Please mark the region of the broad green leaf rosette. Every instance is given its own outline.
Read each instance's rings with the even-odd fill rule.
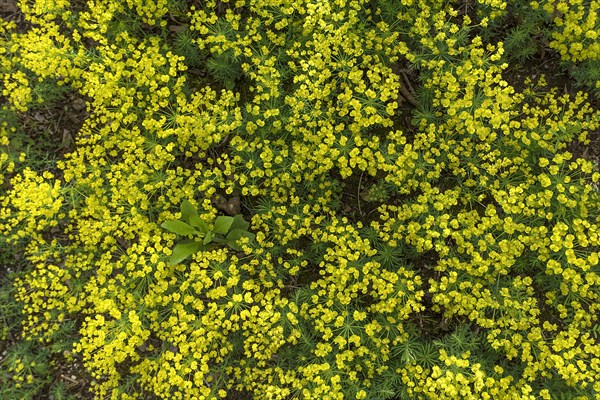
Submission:
[[[175,265],[180,263],[198,251],[206,249],[210,246],[215,247],[215,245],[225,245],[237,251],[241,251],[242,248],[238,241],[242,238],[246,238],[250,241],[254,240],[255,235],[247,230],[249,227],[249,222],[245,220],[241,214],[233,216],[218,216],[215,220],[212,228],[203,220],[199,216],[197,211],[194,207],[188,200],[184,200],[181,205],[181,219],[168,221],[165,222],[160,226],[171,232],[188,238],[177,243],[173,249],[170,261],[170,265]]]

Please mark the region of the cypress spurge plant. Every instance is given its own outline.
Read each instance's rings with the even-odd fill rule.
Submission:
[[[583,94],[567,96],[516,87],[505,80],[526,56],[541,57],[540,42],[560,52],[564,63],[597,62],[595,1],[581,9],[592,16],[585,21],[575,1],[539,2],[539,13],[509,20],[508,1],[478,0],[459,7],[460,2],[379,0],[267,1],[178,1],[106,0],[98,2],[19,2],[30,28],[23,33],[0,23],[0,85],[8,111],[0,117],[0,249],[16,249],[13,255],[0,250],[0,264],[24,269],[0,300],[3,346],[0,342],[0,398],[66,397],[73,388],[60,377],[78,359],[77,378],[90,387],[90,398],[415,399],[507,399],[596,398],[600,388],[598,237],[599,172],[593,163],[565,151],[575,139],[581,144],[600,127],[600,115]],[[54,154],[48,146],[25,148],[33,136],[18,122],[74,96],[87,99],[85,118],[66,154],[60,153],[50,172],[42,160]],[[252,231],[242,216],[219,216],[211,198],[217,193],[238,194],[252,214]],[[398,103],[401,88],[409,83],[397,70],[411,70],[418,106]],[[59,81],[70,96],[49,96]],[[557,36],[542,34],[558,17]]]
[[[212,227],[199,217],[197,210],[194,207],[188,200],[184,200],[181,205],[180,210],[182,219],[167,221],[160,226],[171,232],[188,238],[177,243],[173,249],[170,261],[170,265],[175,265],[181,262],[200,250],[206,250],[221,245],[225,245],[237,251],[242,251],[241,245],[237,242],[242,238],[247,238],[251,241],[254,239],[255,235],[247,230],[249,226],[249,222],[245,221],[241,214],[233,216],[218,216],[212,225]]]

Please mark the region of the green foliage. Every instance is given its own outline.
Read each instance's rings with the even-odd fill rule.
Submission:
[[[77,400],[77,395],[69,394],[69,390],[67,385],[62,381],[60,381],[53,384],[48,394],[49,400]]]
[[[51,79],[46,79],[39,82],[32,87],[34,96],[32,106],[33,110],[44,107],[51,107],[55,106],[61,102],[66,94],[72,90],[69,87],[56,79],[49,78]]]
[[[569,72],[574,79],[578,87],[590,90],[597,98],[600,98],[600,60],[586,60],[586,61],[570,66]]]
[[[536,26],[532,24],[525,24],[514,27],[510,30],[506,36],[504,44],[507,56],[518,61],[523,61],[532,59],[539,51],[538,44],[534,41],[533,36],[537,33],[531,28]]]
[[[584,92],[561,95],[572,84],[598,89],[594,16],[577,25],[581,12],[595,13],[594,2],[466,1],[241,1],[108,0],[99,2],[21,2],[24,26],[0,21],[0,177],[0,266],[19,271],[2,277],[0,288],[0,398],[82,398],[85,387],[94,398],[419,399],[499,398],[508,399],[596,398],[600,390],[599,173],[597,165],[579,154],[600,127],[600,113]],[[558,50],[564,62],[550,64],[561,81],[546,89],[543,77],[522,87],[513,74],[555,59]]]
[[[207,60],[206,65],[207,70],[216,80],[224,85],[227,89],[232,90],[235,86],[235,81],[240,77],[242,72],[240,59],[230,51],[213,55]]]
[[[33,343],[21,340],[11,346],[2,357],[0,360],[0,381],[2,385],[0,388],[0,395],[6,398],[32,398],[41,393],[43,388],[48,382],[51,377],[48,370],[49,364],[49,360],[47,355],[43,349],[33,349]]]
[[[364,192],[361,194],[363,199],[370,202],[378,202],[382,203],[389,199],[390,195],[389,190],[385,182],[377,182],[371,186]]]
[[[7,343],[13,338],[11,338],[18,330],[20,322],[20,317],[22,310],[22,306],[14,300],[14,295],[15,289],[12,284],[11,280],[8,275],[7,266],[0,264],[0,276],[2,276],[0,289],[0,342]],[[0,346],[0,351],[6,350]]]
[[[200,67],[205,60],[206,56],[201,52],[194,40],[196,35],[186,26],[176,32],[173,43],[175,52],[184,57],[187,65],[196,68]]]
[[[247,230],[249,226],[249,222],[245,221],[241,213],[233,217],[229,216],[218,216],[215,220],[211,227],[204,221],[200,218],[196,209],[189,201],[184,200],[180,206],[181,214],[181,220],[165,221],[161,225],[164,229],[181,236],[192,237],[196,239],[182,241],[176,244],[173,249],[170,261],[171,265],[178,264],[200,250],[211,249],[211,243],[225,245],[237,251],[243,250],[238,240],[245,238],[251,241],[254,239],[255,235]]]
[[[392,270],[396,268],[402,264],[405,259],[403,256],[404,255],[401,248],[396,246],[392,246],[386,243],[379,243],[374,246],[377,250],[377,254],[375,259],[380,262],[382,266]]]

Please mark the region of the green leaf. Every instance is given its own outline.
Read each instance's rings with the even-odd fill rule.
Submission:
[[[195,215],[190,217],[190,224],[198,229],[201,233],[206,234],[209,232],[209,227],[207,223],[202,220],[199,216]]]
[[[176,244],[173,250],[170,260],[170,265],[175,265],[180,263],[187,258],[198,251],[203,247],[202,242],[188,241]]]
[[[226,242],[228,246],[235,250],[240,251],[243,249],[238,245],[238,241],[243,237],[248,237],[252,242],[254,239],[256,234],[240,229],[232,229],[226,237]]]
[[[240,239],[243,235],[244,230],[240,229],[233,229],[227,234],[226,239],[231,240],[235,240],[233,241]]]
[[[238,251],[242,251],[242,248],[239,244],[238,246],[237,240],[231,240],[227,239],[226,242],[227,246],[228,246],[232,249]]]
[[[250,224],[243,218],[242,214],[238,214],[233,217],[233,223],[230,227],[229,229],[232,230],[237,229],[246,230],[248,229]]]
[[[234,218],[229,216],[220,216],[216,218],[214,225],[213,232],[218,233],[224,234],[224,236],[228,232],[234,221]]]
[[[201,242],[205,245],[211,243],[212,239],[212,233],[210,232],[208,232],[204,238],[203,242]]]
[[[215,243],[222,244],[226,244],[228,243],[227,239],[222,237],[216,236],[212,237],[211,236],[211,241],[214,245]]]
[[[190,218],[198,215],[197,211],[193,205],[187,200],[183,200],[180,207],[182,218],[183,221],[190,222]]]
[[[179,235],[190,235],[198,232],[193,227],[186,223],[182,221],[176,220],[167,221],[162,224],[161,223],[161,227]]]

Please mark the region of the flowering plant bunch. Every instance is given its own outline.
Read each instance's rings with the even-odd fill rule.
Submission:
[[[511,8],[501,0],[450,2],[434,0],[212,0],[206,1],[20,0],[21,24],[1,22],[0,81],[3,95],[0,147],[0,245],[9,249],[0,261],[11,266],[0,301],[8,316],[2,320],[1,396],[34,397],[46,390],[56,398],[273,399],[509,399],[596,398],[600,390],[600,198],[598,165],[586,153],[600,127],[600,111],[590,104],[586,91],[561,93],[537,75],[521,83],[509,78],[514,64],[528,58],[506,55],[503,35]],[[29,127],[58,105],[63,103],[74,126],[73,140],[48,140],[45,146],[26,146],[37,138]],[[569,31],[565,27],[551,45],[567,60],[576,55],[560,49]],[[565,21],[576,10],[554,2]],[[568,39],[591,47],[588,33]]]
[[[530,60],[542,57],[544,63],[553,58],[559,58],[562,62],[562,70],[568,73],[575,81],[579,87],[588,89],[597,97],[600,93],[600,47],[598,13],[600,5],[597,1],[539,1],[519,0],[508,4],[501,17],[492,22],[486,33],[488,37],[503,35],[508,58],[514,60]],[[507,33],[503,32],[503,26],[508,22],[511,27]]]

